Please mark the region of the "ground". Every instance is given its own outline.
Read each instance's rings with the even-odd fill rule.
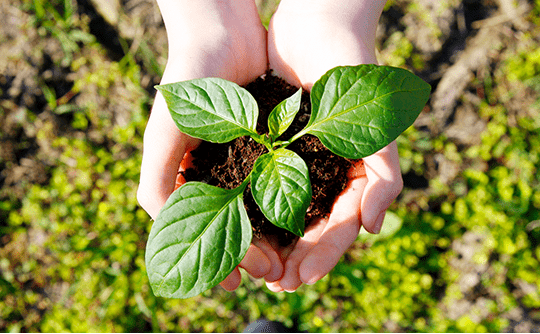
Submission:
[[[151,0],[77,1],[7,0],[0,2],[0,138],[0,329],[7,331],[234,331],[261,315],[312,331],[540,331],[540,281],[538,270],[540,255],[540,181],[537,176],[540,165],[539,97],[540,93],[540,3],[536,1],[487,0],[475,1],[389,0],[379,25],[377,41],[380,63],[409,69],[432,85],[432,97],[413,127],[398,139],[405,189],[391,208],[404,223],[393,239],[356,242],[333,273],[317,285],[290,296],[268,294],[260,282],[247,279],[233,297],[217,289],[195,300],[183,302],[154,299],[148,289],[143,263],[146,238],[151,222],[135,201],[143,129],[166,59],[166,36],[156,4]],[[258,1],[265,22],[275,3]]]

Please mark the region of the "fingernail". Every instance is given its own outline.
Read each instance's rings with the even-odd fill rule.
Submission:
[[[318,278],[313,276],[308,279],[304,280],[302,278],[302,282],[307,285],[313,285],[318,282],[320,278]]]
[[[378,217],[373,227],[372,232],[375,234],[379,234],[382,228],[383,220],[384,222],[385,214],[387,212],[382,212]]]

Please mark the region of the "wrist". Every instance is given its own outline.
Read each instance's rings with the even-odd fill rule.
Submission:
[[[309,21],[313,23],[339,25],[354,31],[357,35],[374,39],[379,19],[384,7],[386,0],[282,0],[275,14],[298,18]]]
[[[279,5],[279,9],[285,11],[293,11],[298,14],[315,15],[322,15],[344,19],[363,19],[374,18],[377,22],[387,0],[282,0]]]
[[[205,38],[211,39],[220,37],[220,31],[226,31],[226,19],[229,12],[228,2],[217,0],[200,0],[196,1],[190,0],[156,0],[160,9],[167,33],[169,48],[169,54],[173,54],[175,49],[184,48],[194,40],[204,41]]]

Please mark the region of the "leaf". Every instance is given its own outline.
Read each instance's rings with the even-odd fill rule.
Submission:
[[[268,153],[261,156],[255,162],[251,176],[251,188],[253,196],[255,200],[268,220],[277,226],[285,229],[299,236],[303,236],[304,232],[306,211],[310,204],[312,195],[308,169],[305,163],[300,156],[293,152],[282,148]]]
[[[269,132],[270,137],[274,140],[276,139],[286,131],[293,121],[300,108],[301,102],[302,93],[302,89],[299,89],[296,93],[291,96],[278,104],[273,110],[269,116],[268,120]]]
[[[387,66],[367,65],[336,67],[329,71],[318,81],[314,85],[311,92],[312,113],[309,123],[302,132],[316,135],[326,147],[336,154],[351,159],[358,159],[372,154],[386,146],[394,140],[415,121],[428,99],[431,88],[427,83],[407,70]]]
[[[163,95],[175,124],[182,132],[194,137],[217,143],[224,143],[245,135],[253,135],[258,136],[256,129],[258,114],[258,107],[256,101],[248,91],[234,83],[220,78],[204,78],[156,86]]]
[[[217,285],[229,275],[244,257],[252,238],[252,228],[243,204],[243,187],[231,190],[223,189],[198,182],[188,182],[171,194],[152,227],[146,249],[146,265],[150,283],[155,295],[170,298],[189,298]]]

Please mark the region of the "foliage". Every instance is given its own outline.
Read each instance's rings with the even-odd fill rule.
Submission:
[[[181,131],[193,137],[219,143],[227,142],[242,136],[249,136],[256,142],[264,145],[270,151],[258,157],[249,175],[241,185],[234,189],[223,189],[199,182],[188,182],[171,195],[160,212],[149,236],[146,259],[147,270],[154,293],[159,296],[173,298],[189,298],[213,287],[225,279],[244,258],[252,238],[251,225],[244,206],[243,193],[249,183],[256,203],[270,222],[301,237],[304,233],[304,218],[311,201],[311,189],[308,168],[300,155],[285,148],[306,133],[317,136],[326,147],[337,155],[352,159],[358,159],[372,154],[390,143],[414,122],[429,97],[430,86],[415,75],[403,69],[373,65],[334,67],[314,83],[311,93],[311,115],[306,127],[285,142],[277,140],[289,128],[300,108],[301,90],[277,105],[268,118],[269,134],[258,134],[256,130],[258,115],[257,102],[247,90],[231,82],[217,78],[203,78],[157,86],[166,101],[173,120]]]
[[[536,46],[538,41],[532,35],[525,35],[522,49],[513,57],[512,57],[507,60],[505,69],[508,74],[508,79],[515,82],[521,82],[538,93],[540,93],[540,52]],[[535,108],[540,108],[540,99],[536,99]]]
[[[1,96],[0,105],[0,185],[0,330],[8,332],[138,332],[238,332],[260,316],[311,332],[480,332],[527,331],[517,325],[540,322],[540,276],[538,272],[540,257],[540,128],[538,110],[523,102],[538,100],[538,94],[529,84],[530,76],[522,76],[526,68],[534,66],[539,34],[537,26],[509,41],[503,50],[493,50],[489,84],[486,77],[476,73],[477,83],[471,85],[460,103],[466,106],[472,93],[474,112],[485,125],[476,142],[465,144],[448,133],[432,133],[424,126],[411,127],[397,138],[406,187],[390,210],[403,221],[401,228],[388,238],[378,239],[362,234],[332,272],[314,286],[303,286],[294,294],[269,293],[263,282],[244,276],[241,287],[231,294],[217,287],[184,301],[154,297],[149,286],[144,259],[144,248],[150,229],[150,219],[135,201],[143,133],[153,93],[140,89],[143,62],[128,52],[123,59],[111,60],[107,51],[88,33],[87,20],[74,9],[75,0],[27,0],[17,3],[21,29],[32,52],[27,56],[14,55],[19,63],[48,54],[41,44],[32,44],[36,39],[66,45],[52,59],[54,69],[67,67],[75,96],[70,100],[51,84],[49,88],[56,98],[46,98],[40,111],[26,109],[20,100],[7,100],[9,78],[0,77]],[[28,174],[15,174],[16,185],[5,175],[9,171],[22,171],[27,164],[45,177],[41,182],[28,182]],[[443,162],[459,169],[455,177],[446,182],[442,176]],[[391,45],[381,53],[395,53],[397,61],[411,53]],[[398,11],[413,1],[394,0],[386,7]],[[411,188],[409,177],[425,180],[426,186]],[[537,23],[539,4],[537,0],[529,21]],[[12,142],[19,156],[11,159],[6,152]],[[87,32],[84,43],[71,31]],[[490,96],[479,94],[491,84]]]

